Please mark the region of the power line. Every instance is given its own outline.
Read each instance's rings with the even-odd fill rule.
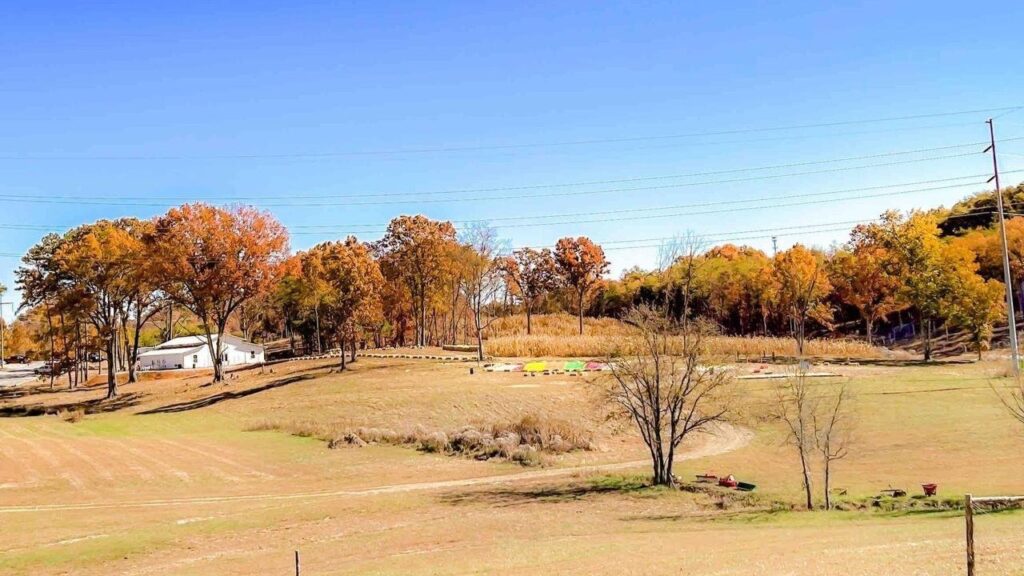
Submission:
[[[382,150],[364,150],[299,153],[196,155],[2,155],[0,160],[14,161],[45,160],[158,160],[257,159],[324,158],[337,157],[439,153],[577,146],[599,144],[670,140],[716,136],[763,133],[903,121],[986,113],[1009,113],[1023,106],[1016,106],[956,111],[888,117],[767,127],[762,127],[662,135],[524,143],[489,145],[455,146],[443,146]]]
[[[757,197],[748,199],[728,200],[642,208],[628,208],[605,211],[569,213],[562,213],[550,215],[535,215],[498,217],[487,219],[461,220],[452,220],[456,224],[507,221],[529,220],[631,213],[639,213],[725,205],[743,204],[768,200],[779,200],[797,198],[826,196],[847,193],[886,189],[980,178],[987,177],[987,173],[895,184],[850,188],[840,190],[821,192],[792,194],[777,196]],[[339,225],[298,225],[293,228],[310,228],[335,227]],[[340,226],[361,227],[370,227],[383,226],[380,224],[345,224]],[[973,186],[978,182],[970,182],[956,185],[949,187]]]
[[[779,174],[763,175],[750,177],[638,187],[536,194],[524,194],[462,198],[363,202],[310,202],[306,201],[274,202],[259,202],[258,205],[268,207],[282,207],[286,206],[303,207],[382,205],[395,204],[461,202],[585,196],[616,193],[671,189],[766,180],[867,169],[980,155],[979,151],[896,161]],[[169,202],[146,202],[98,201],[83,197],[51,196],[44,197],[21,195],[0,195],[0,202],[18,202],[44,204],[57,204],[146,207],[167,207]],[[292,195],[262,197],[266,199],[286,198],[295,199]]]
[[[789,236],[849,230],[852,225],[865,224],[875,222],[880,218],[826,222],[824,223],[765,228],[695,234],[701,239],[716,242],[731,242],[754,239],[764,239],[767,232],[775,236]],[[613,245],[604,250],[635,249],[661,247],[664,242],[674,240],[674,236],[596,241],[600,246]],[[993,210],[985,208],[975,208],[966,213],[946,216],[942,220],[951,220],[996,214]],[[0,253],[0,257],[20,258],[22,254],[12,253]],[[550,248],[554,245],[536,245],[528,247],[535,249]],[[1024,216],[1024,213],[1007,211],[1006,214],[1013,216]],[[627,246],[614,246],[623,244],[636,244]]]
[[[451,220],[458,225],[499,222],[513,222],[505,225],[498,224],[494,228],[513,228],[582,223],[652,219],[681,216],[710,214],[736,210],[766,209],[770,208],[844,201],[944,190],[984,185],[984,182],[968,182],[867,195],[839,198],[820,198],[827,196],[875,190],[882,190],[924,184],[950,182],[972,178],[978,178],[985,175],[968,175],[956,177],[886,185],[853,188],[831,191],[793,194],[732,200],[696,203],[658,207],[548,215],[518,216],[468,220]],[[296,225],[288,227],[293,235],[309,235],[348,230],[364,233],[383,233],[386,225],[381,223],[365,224],[348,223],[328,225]],[[694,208],[709,208],[733,205],[733,208],[692,212],[675,212],[664,214],[648,214],[641,216],[618,216],[611,218],[579,220],[578,217],[631,214],[670,210],[682,210]],[[56,227],[30,224],[0,224],[0,229],[36,231],[57,231]],[[819,200],[750,206],[743,205],[771,201],[800,199],[819,198]],[[539,222],[535,220],[567,217],[574,219]],[[1010,172],[1024,172],[1023,169]]]
[[[571,224],[618,222],[726,213],[736,211],[758,210],[846,201],[893,196],[956,188],[983,185],[983,182],[971,182],[962,184],[855,196],[851,197],[810,200],[754,206],[738,206],[729,208],[719,209],[636,216],[567,220],[543,222],[531,222],[507,224],[499,224],[492,227],[499,229],[538,227]],[[454,224],[488,223],[492,220],[478,220],[453,221]],[[360,230],[367,234],[384,233],[384,228]],[[296,235],[313,234],[317,232],[300,232],[292,232]],[[343,228],[350,228],[358,225],[343,226]],[[365,226],[381,226],[367,224]]]
[[[437,191],[366,193],[312,195],[288,195],[284,198],[298,200],[334,198],[361,198],[450,195],[469,193],[505,192],[612,184],[617,184],[731,174],[801,167],[898,156],[982,146],[986,142],[971,142],[955,145],[878,153],[873,154],[779,164],[665,175],[646,176],[625,178],[514,186],[454,189]],[[97,200],[120,202],[127,200],[163,201],[179,201],[183,199],[183,195],[169,196],[104,196],[92,195],[62,196],[46,195],[47,198]],[[203,200],[246,201],[273,200],[281,196],[217,196],[205,195]],[[18,197],[35,197],[28,195],[19,195]],[[1018,140],[1024,140],[1021,136]]]

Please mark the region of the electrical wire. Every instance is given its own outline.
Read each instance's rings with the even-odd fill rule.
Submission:
[[[973,142],[955,145],[888,152],[864,155],[798,162],[676,174],[625,178],[500,187],[470,188],[433,191],[306,195],[268,196],[244,196],[232,195],[226,196],[204,195],[204,201],[255,201],[285,198],[295,200],[322,199],[454,195],[469,193],[500,192],[515,192],[531,190],[613,184],[626,184],[639,182],[709,176],[718,176],[732,174],[847,162],[858,160],[872,160],[881,158],[974,147],[986,145],[988,142]],[[100,200],[117,202],[130,201],[180,201],[185,197],[181,195],[171,196],[128,196],[124,195],[108,196],[91,195],[61,196],[47,195],[46,198],[69,199]],[[1003,139],[1004,142],[1024,139],[1024,137]],[[18,195],[19,198],[34,197],[30,195]]]
[[[555,147],[564,147],[599,144],[673,140],[717,136],[764,133],[905,121],[963,115],[999,112],[1007,114],[1023,106],[1019,105],[1006,107],[953,111],[935,113],[780,126],[697,132],[665,135],[653,135],[612,138],[488,145],[462,146],[443,146],[382,150],[361,150],[299,153],[195,155],[0,155],[0,160],[10,161],[75,160],[175,160],[276,159],[376,156],[504,150]]]
[[[259,202],[258,205],[265,207],[281,207],[288,206],[301,207],[352,206],[423,203],[460,202],[506,200],[520,200],[538,198],[569,197],[631,192],[675,189],[733,183],[769,180],[818,174],[836,173],[870,168],[894,166],[907,164],[973,156],[978,156],[980,152],[966,153],[870,164],[807,171],[739,178],[639,187],[537,194],[521,194],[502,196],[490,196],[469,198],[360,202],[310,202],[306,201],[272,202]],[[20,195],[0,195],[0,202],[20,202],[24,203],[146,207],[168,207],[168,202],[151,202],[97,201],[82,197],[51,196],[44,197]],[[280,197],[264,197],[272,199]]]

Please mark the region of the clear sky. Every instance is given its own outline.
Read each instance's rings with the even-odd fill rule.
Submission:
[[[36,2],[5,5],[0,23],[0,281],[11,286],[18,257],[44,233],[104,217],[149,216],[189,199],[225,203],[236,197],[271,210],[291,229],[294,250],[353,232],[369,241],[398,213],[423,213],[435,218],[492,221],[514,246],[547,245],[564,235],[586,235],[606,245],[614,270],[654,264],[656,239],[691,230],[720,240],[729,233],[769,252],[774,228],[781,249],[795,242],[823,245],[845,238],[833,223],[875,218],[883,209],[948,204],[980,188],[992,166],[976,144],[988,139],[984,119],[996,115],[1006,184],[1024,179],[1024,125],[1024,59],[1024,2],[999,0],[987,3],[949,2],[535,2],[280,2]],[[943,150],[834,162],[823,161],[935,148]],[[803,163],[789,168],[734,172],[728,170]],[[921,116],[875,123],[854,121]],[[907,183],[903,188],[857,189]],[[825,232],[795,226],[821,225]]]

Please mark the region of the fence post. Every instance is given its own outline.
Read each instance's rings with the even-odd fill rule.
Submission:
[[[974,533],[973,510],[972,498],[971,494],[966,494],[964,500],[965,518],[966,540],[967,570],[967,576],[974,576],[975,572],[974,567],[975,563],[974,550]]]
[[[300,565],[299,552],[296,550],[294,554],[295,562],[295,576],[300,576]]]

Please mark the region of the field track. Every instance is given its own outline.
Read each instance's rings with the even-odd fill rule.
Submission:
[[[82,510],[145,508],[224,503],[228,502],[306,500],[354,497],[406,492],[434,490],[529,481],[578,474],[597,473],[648,466],[649,462],[644,460],[597,465],[548,469],[493,476],[430,482],[395,484],[355,490],[316,491],[285,493],[274,493],[147,500],[87,503],[62,503],[0,507],[0,514],[6,514]],[[694,450],[679,455],[675,460],[682,461],[713,456],[737,450],[747,445],[754,436],[749,430],[724,425],[719,432],[709,437],[706,443]]]

